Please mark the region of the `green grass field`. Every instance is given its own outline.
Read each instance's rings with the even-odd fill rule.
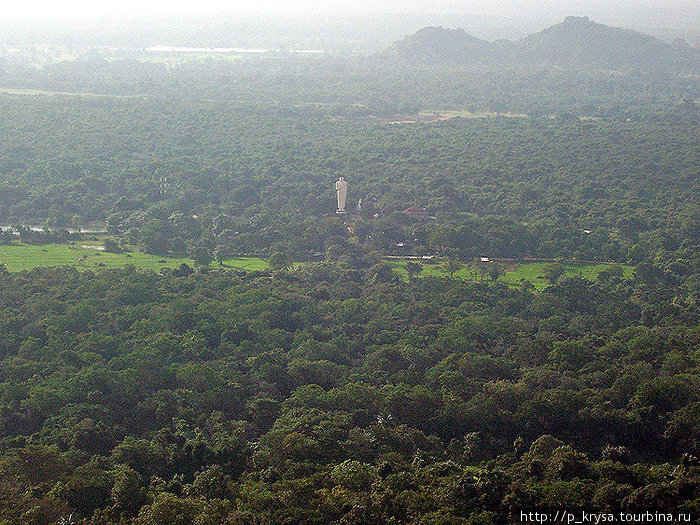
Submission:
[[[265,270],[269,268],[269,265],[266,260],[254,257],[237,257],[223,261],[223,267],[228,268],[233,268],[248,271],[254,271]],[[219,263],[212,263],[211,267],[219,267]]]
[[[537,262],[521,264],[514,268],[506,269],[505,275],[501,276],[498,280],[512,286],[518,286],[525,282],[531,282],[538,290],[546,287],[548,283],[542,276],[544,270],[550,263]],[[566,277],[581,276],[590,280],[596,280],[600,273],[616,265],[610,264],[597,264],[570,262],[562,262]],[[438,262],[437,264],[422,264],[423,269],[419,276],[447,276],[442,263]],[[468,281],[480,280],[479,275],[475,276],[474,267],[470,265],[465,265],[459,271],[455,273],[454,277]],[[405,267],[407,260],[386,259],[403,278],[407,280],[407,273]],[[633,267],[622,265],[624,277],[628,279],[632,277]],[[490,280],[486,276],[485,281]]]
[[[116,254],[105,252],[97,248],[102,246],[102,242],[86,240],[72,244],[29,245],[21,244],[0,246],[0,265],[5,265],[9,271],[16,272],[41,267],[69,266],[86,269],[119,268],[132,264],[135,268],[159,272],[165,268],[175,268],[184,263],[194,267],[194,262],[188,258],[165,257],[134,251]],[[518,286],[524,282],[530,282],[538,289],[544,288],[548,283],[541,277],[548,263],[523,263],[516,267],[507,269],[505,274],[499,280],[511,286]],[[212,262],[210,267],[252,271],[267,270],[269,266],[266,260],[255,257],[238,257],[225,260],[221,265],[217,262]],[[563,262],[566,277],[579,275],[590,280],[595,280],[600,272],[614,266],[610,264],[598,264]],[[423,269],[419,276],[448,276],[441,263],[435,264],[422,264]],[[465,265],[454,276],[468,281],[480,280],[472,265]],[[408,260],[386,259],[403,278],[408,279],[405,267]],[[624,276],[630,279],[633,270],[631,266],[623,266]],[[296,268],[301,263],[295,263]]]
[[[194,267],[194,262],[188,258],[163,257],[136,251],[115,254],[96,249],[103,244],[98,241],[83,241],[70,245],[66,244],[32,245],[19,244],[13,245],[0,245],[0,264],[4,264],[10,272],[15,272],[40,267],[70,266],[87,269],[116,268],[132,265],[139,269],[143,269],[158,272],[165,268],[175,268],[184,263]],[[264,259],[252,258],[234,258],[224,261],[223,268],[251,271],[267,269],[268,265]],[[211,263],[213,268],[219,267],[219,263]]]

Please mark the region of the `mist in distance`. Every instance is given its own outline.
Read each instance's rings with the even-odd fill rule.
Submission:
[[[353,2],[334,0],[321,3],[310,0],[279,0],[241,1],[207,0],[199,1],[171,0],[104,2],[73,0],[58,2],[37,0],[6,5],[0,15],[0,45],[28,44],[123,45],[131,41],[135,47],[158,45],[290,46],[295,44],[337,50],[371,51],[379,49],[408,34],[426,26],[460,27],[477,37],[491,40],[516,39],[560,21],[567,16],[588,16],[600,23],[624,27],[648,33],[668,41],[681,37],[693,44],[700,44],[700,2],[694,0],[474,0],[461,2],[449,0],[360,0]]]

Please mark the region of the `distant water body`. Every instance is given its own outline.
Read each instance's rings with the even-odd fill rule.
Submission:
[[[231,53],[238,54],[263,54],[273,52],[287,52],[295,54],[324,54],[325,50],[307,49],[295,49],[285,50],[262,48],[237,48],[233,47],[219,48],[191,47],[157,46],[145,48],[146,52],[165,53],[200,53],[223,54]]]

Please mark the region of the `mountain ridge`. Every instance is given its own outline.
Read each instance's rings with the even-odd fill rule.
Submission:
[[[450,65],[490,62],[522,64],[543,64],[563,66],[578,66],[611,69],[678,69],[697,71],[700,67],[700,48],[691,46],[681,39],[668,43],[657,38],[637,31],[597,23],[586,17],[569,16],[559,23],[514,41],[500,40],[492,42],[474,37],[462,29],[449,29],[441,27],[426,27],[394,43],[381,55],[394,60]]]

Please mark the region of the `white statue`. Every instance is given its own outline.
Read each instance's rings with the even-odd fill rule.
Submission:
[[[340,177],[335,185],[337,196],[338,209],[336,213],[341,214],[345,214],[346,201],[347,195],[347,188],[348,184],[345,180],[344,177]]]

